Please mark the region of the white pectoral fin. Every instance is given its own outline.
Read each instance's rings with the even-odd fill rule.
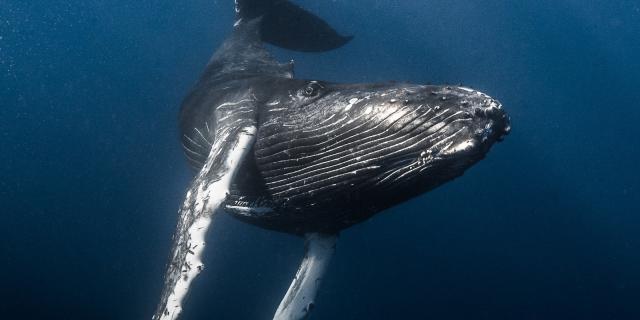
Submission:
[[[256,125],[249,125],[238,129],[224,128],[217,133],[216,140],[202,169],[194,180],[186,195],[185,201],[179,211],[179,218],[177,227],[173,237],[173,245],[169,263],[166,271],[162,296],[153,318],[157,320],[177,319],[182,309],[183,303],[193,280],[204,268],[201,258],[204,250],[206,233],[214,220],[228,192],[232,180],[242,160],[251,148],[255,139]]]
[[[335,251],[335,247],[338,235],[333,234],[310,233],[305,235],[305,255],[295,276],[286,294],[280,304],[274,316],[273,320],[298,320],[306,318],[314,306],[317,293],[322,279],[326,271],[330,261]]]

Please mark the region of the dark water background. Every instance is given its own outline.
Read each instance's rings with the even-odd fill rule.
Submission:
[[[348,82],[397,80],[421,83],[463,83],[498,97],[512,116],[513,133],[462,178],[343,232],[312,319],[640,319],[640,209],[639,200],[640,44],[640,1],[571,0],[553,1],[443,0],[385,1],[297,1],[356,39],[341,50],[323,54],[300,54],[277,50],[282,61],[295,57],[298,77]],[[195,0],[189,1],[1,0],[0,13],[0,319],[150,319],[157,301],[178,208],[191,175],[179,147],[176,117],[180,100],[197,78],[210,55],[232,26],[232,0]],[[225,217],[214,226],[205,260],[208,268],[199,278],[185,308],[184,319],[269,319],[287,288],[303,252],[300,238],[261,230]]]

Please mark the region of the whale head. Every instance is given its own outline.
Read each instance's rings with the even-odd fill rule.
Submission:
[[[498,101],[481,92],[464,87],[399,84],[338,84],[316,81],[291,80],[285,85],[271,85],[272,90],[263,101],[257,139],[254,149],[255,163],[270,199],[281,211],[273,216],[274,229],[282,229],[281,224],[297,226],[296,232],[317,231],[336,231],[363,220],[380,211],[428,191],[463,174],[467,169],[484,157],[492,145],[504,138],[510,131],[509,118]]]

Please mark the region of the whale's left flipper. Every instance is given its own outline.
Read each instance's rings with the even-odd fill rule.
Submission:
[[[239,166],[251,149],[255,140],[256,129],[255,116],[255,106],[250,99],[245,99],[235,103],[217,106],[214,117],[218,119],[213,137],[214,141],[203,167],[193,181],[188,191],[184,202],[179,211],[179,219],[173,238],[173,245],[168,266],[166,271],[162,296],[153,318],[157,320],[177,319],[182,309],[182,304],[193,280],[203,268],[201,257],[205,243],[205,234],[219,211]]]
[[[322,279],[326,271],[330,261],[335,251],[335,247],[338,235],[334,234],[309,233],[305,235],[305,255],[297,272],[285,296],[281,302],[274,316],[273,320],[298,320],[305,319],[309,314],[315,304],[315,298]]]

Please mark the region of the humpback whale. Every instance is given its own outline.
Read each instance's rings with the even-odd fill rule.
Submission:
[[[302,52],[320,52],[336,49],[348,43],[352,37],[342,35],[317,16],[287,0],[235,0],[236,19],[233,30],[213,55],[198,81],[183,101],[179,117],[182,144],[186,158],[196,172],[180,209],[160,301],[153,319],[178,319],[192,281],[204,268],[201,259],[205,245],[205,235],[219,214],[225,212],[240,220],[260,227],[301,236],[305,238],[305,255],[292,283],[275,312],[274,319],[304,319],[313,307],[318,287],[334,250],[338,232],[367,219],[379,212],[430,190],[463,174],[465,170],[484,157],[494,143],[503,139],[510,129],[509,118],[498,101],[483,93],[467,87],[426,85],[403,83],[367,83],[345,84],[294,78],[293,63],[278,63],[265,48],[264,43]]]

